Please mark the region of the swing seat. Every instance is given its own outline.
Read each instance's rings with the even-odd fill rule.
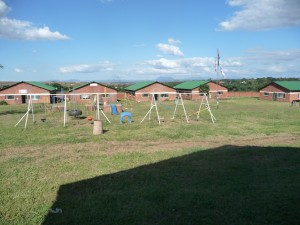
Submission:
[[[74,117],[82,115],[82,111],[80,110],[69,110],[68,112],[69,116],[74,116]]]

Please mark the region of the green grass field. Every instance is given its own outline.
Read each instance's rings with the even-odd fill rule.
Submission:
[[[26,112],[27,106],[0,106],[0,224],[32,225],[37,224],[120,224],[125,225],[164,224],[247,224],[251,225],[272,224],[300,224],[300,107],[285,103],[262,101],[251,98],[221,100],[219,110],[213,100],[211,104],[212,112],[217,120],[213,125],[207,110],[202,112],[198,121],[195,114],[200,104],[196,101],[185,101],[186,110],[190,117],[187,125],[182,108],[179,106],[174,120],[171,120],[175,106],[173,102],[165,102],[158,105],[160,117],[165,119],[159,127],[156,117],[156,112],[152,110],[151,119],[139,124],[150,108],[150,103],[123,102],[123,108],[127,108],[133,115],[133,124],[119,124],[119,116],[107,114],[112,123],[110,124],[102,117],[105,133],[101,135],[93,135],[93,125],[87,120],[68,117],[67,127],[63,126],[63,112],[45,112],[43,106],[34,106],[35,123],[29,113],[27,129],[24,129],[25,119],[16,128],[15,125]],[[83,110],[83,116],[95,116],[95,112],[86,112],[82,106],[76,105]],[[62,208],[62,213],[50,213],[49,209]],[[68,108],[72,109],[73,105],[69,103]],[[44,123],[40,118],[47,118]]]

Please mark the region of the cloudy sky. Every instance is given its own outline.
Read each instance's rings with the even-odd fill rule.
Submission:
[[[221,66],[226,78],[233,79],[237,78],[280,77],[300,77],[300,0],[78,0],[74,1],[64,0],[0,0],[0,66],[0,81],[42,81],[55,80],[59,81],[72,79],[92,81],[111,80],[117,81],[132,80],[156,80],[160,77],[171,77],[176,80],[195,79],[216,79],[215,65],[218,48]],[[219,71],[219,80],[223,77]]]

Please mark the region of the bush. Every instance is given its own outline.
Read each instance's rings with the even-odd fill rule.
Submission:
[[[2,100],[1,102],[0,100],[0,105],[8,105],[8,103],[6,101]]]

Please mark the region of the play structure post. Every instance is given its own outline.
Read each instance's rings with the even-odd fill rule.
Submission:
[[[66,102],[67,104],[66,97],[66,93],[64,96],[64,128],[66,126],[67,120],[67,105]]]
[[[173,116],[171,119],[173,120],[175,118],[175,114],[177,109],[177,106],[180,105],[182,105],[186,119],[187,123],[189,123],[188,117],[185,109],[184,103],[180,92],[178,95],[178,96],[175,107],[174,111]],[[179,99],[181,103],[179,104]]]
[[[96,119],[99,120],[100,120],[100,116],[99,109],[100,109],[99,102],[99,95],[97,92],[97,98],[95,99],[97,99],[96,103],[97,101],[97,106]]]
[[[147,116],[148,115],[149,115],[149,119],[150,121],[151,112],[154,107],[155,107],[158,120],[160,126],[161,123],[158,111],[157,104],[155,99],[155,95],[153,92],[152,96],[150,108],[146,115],[145,116],[140,123],[142,123]]]
[[[102,110],[99,105],[99,93],[97,93],[97,109],[96,116],[96,120],[101,120],[100,117],[100,110],[101,112],[108,122],[111,123],[110,121]]]
[[[207,94],[205,92],[202,97],[201,103],[199,109],[197,113],[197,120],[199,120],[199,116],[201,111],[202,106],[204,105],[205,109],[202,110],[208,110],[210,114],[212,122],[215,123],[216,118],[213,115],[211,111],[209,103],[207,98]]]
[[[20,120],[19,120],[15,126],[15,127],[22,121],[25,116],[26,116],[25,125],[25,130],[27,127],[27,123],[30,110],[32,111],[33,118],[33,122],[35,122],[34,115],[32,100],[31,95],[29,95],[29,99],[28,104],[27,111]]]

